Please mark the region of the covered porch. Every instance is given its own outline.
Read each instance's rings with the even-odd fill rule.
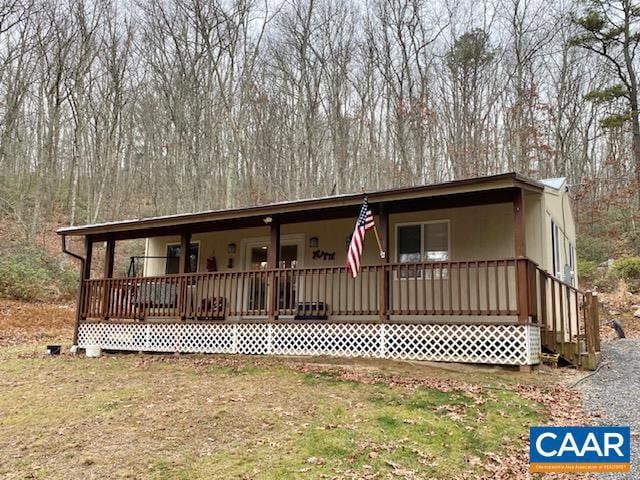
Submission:
[[[527,224],[536,222],[534,209],[527,218],[525,203],[535,206],[540,187],[510,174],[471,181],[374,193],[368,196],[386,257],[380,259],[375,249],[365,253],[360,273],[354,280],[345,267],[344,229],[351,230],[363,195],[339,197],[240,209],[92,226],[84,233],[86,249],[78,305],[75,343],[82,347],[94,343],[114,350],[357,356],[522,365],[539,364],[541,349],[553,344],[579,363],[590,348],[595,353],[598,345],[586,334],[593,329],[593,310],[582,292],[546,273],[533,258],[539,253],[537,244],[527,246]],[[135,276],[113,278],[114,254],[118,241],[146,237],[148,258],[162,257],[149,243],[179,246],[175,273],[155,267],[149,259]],[[421,256],[413,262],[400,234],[405,225],[428,224],[433,218],[448,219],[446,252],[437,251],[438,261]],[[93,245],[97,242],[106,242],[103,278],[90,278]],[[202,271],[207,247],[219,251],[228,248],[229,258],[214,259],[215,271]],[[322,263],[310,260],[315,236],[331,247]],[[201,246],[195,269],[191,253],[194,241]],[[292,249],[282,248],[295,243],[298,257],[293,258]]]

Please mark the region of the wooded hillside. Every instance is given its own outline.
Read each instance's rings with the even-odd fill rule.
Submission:
[[[200,210],[429,182],[516,170],[535,177],[567,176],[581,218],[582,252],[594,259],[637,250],[638,184],[640,149],[636,80],[639,6],[629,0],[610,1],[496,0],[375,0],[352,2],[345,0],[138,0],[0,0],[0,210],[20,225],[25,236],[33,238],[51,218],[71,224]]]

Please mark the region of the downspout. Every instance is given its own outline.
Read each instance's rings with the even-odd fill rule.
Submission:
[[[66,236],[62,234],[62,252],[80,261],[80,278],[76,304],[75,321],[73,339],[73,345],[77,345],[78,339],[78,333],[81,317],[81,301],[83,294],[84,284],[85,258],[67,249],[66,240]]]

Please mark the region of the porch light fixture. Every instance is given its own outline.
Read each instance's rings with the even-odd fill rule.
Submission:
[[[271,224],[273,219],[272,218],[271,216],[268,216],[263,219],[263,220],[265,224]]]
[[[228,253],[231,254],[235,254],[236,252],[236,244],[234,243],[229,243],[227,249]]]
[[[318,248],[319,244],[319,241],[318,237],[311,237],[309,240],[309,247],[312,248]]]

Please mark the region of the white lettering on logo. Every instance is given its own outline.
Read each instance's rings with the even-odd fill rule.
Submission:
[[[547,457],[552,457],[557,454],[557,450],[553,450],[549,452],[542,448],[542,441],[546,438],[557,439],[557,435],[551,432],[545,432],[538,436],[536,440],[536,449],[542,456]]]
[[[595,452],[597,456],[602,456],[603,454],[595,435],[592,431],[587,436],[584,443],[581,452],[577,455],[581,457],[590,452]]]
[[[576,456],[580,456],[580,451],[578,447],[572,434],[568,432],[565,436],[563,441],[558,452],[558,456],[562,456],[566,452],[573,452]]]
[[[618,433],[608,432],[604,434],[604,445],[605,455],[608,456],[610,455],[610,450],[614,450],[618,456],[622,457],[624,456],[620,449],[624,442],[623,436]],[[611,440],[615,439],[617,440],[614,444]]]

